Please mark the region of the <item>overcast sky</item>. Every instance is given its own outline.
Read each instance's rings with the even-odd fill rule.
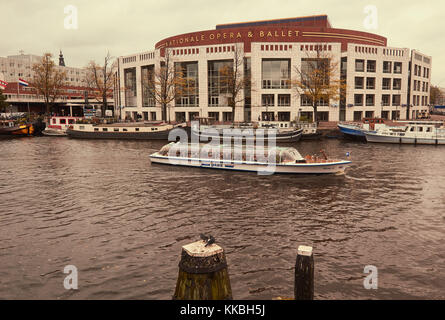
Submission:
[[[83,67],[91,60],[101,61],[108,49],[112,56],[125,55],[153,49],[156,42],[164,38],[182,33],[214,29],[216,24],[323,14],[327,14],[333,27],[371,32],[387,37],[389,46],[416,49],[433,57],[432,80],[435,85],[445,86],[445,7],[443,0],[404,1],[398,0],[347,0],[320,0],[316,1],[284,0],[164,0],[160,1],[146,0],[24,0],[18,1],[0,0],[0,56],[18,54],[20,49],[27,53],[42,55],[45,51],[57,55],[62,48],[67,66]],[[69,15],[63,11],[68,4],[77,7],[78,29],[65,29],[64,22]],[[377,29],[366,29],[364,22],[367,14],[363,11],[368,4],[376,7],[378,20]]]

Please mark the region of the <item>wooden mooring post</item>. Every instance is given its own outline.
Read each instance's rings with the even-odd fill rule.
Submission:
[[[295,267],[295,273],[294,296],[295,300],[314,300],[314,260],[313,256],[312,247],[306,246],[299,246],[297,252],[296,262]]]
[[[216,244],[207,244],[206,241],[201,240],[182,247],[181,258],[179,265],[179,272],[177,282],[173,299],[178,300],[232,300],[232,294],[226,259],[223,248]]]

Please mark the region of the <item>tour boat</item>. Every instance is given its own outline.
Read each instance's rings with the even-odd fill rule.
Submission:
[[[357,122],[350,123],[346,122],[342,122],[337,125],[339,129],[346,137],[362,139],[365,139],[365,132],[370,131],[374,131],[378,128],[384,126],[384,119],[376,118],[363,118],[361,123],[355,123]]]
[[[262,125],[245,124],[229,125],[202,125],[192,124],[191,130],[191,134],[202,140],[200,141],[211,139],[218,137],[222,139],[225,137],[238,138],[244,141],[254,141],[261,140],[266,141],[273,140],[277,142],[295,142],[301,140],[303,129],[298,127],[284,126],[277,126],[273,124],[268,125],[263,123]]]
[[[309,155],[302,157],[298,151],[292,147],[273,147],[243,146],[199,144],[192,144],[177,142],[172,142],[162,147],[158,152],[149,155],[152,163],[204,168],[218,169],[236,171],[248,171],[268,174],[272,173],[293,174],[339,174],[344,173],[345,169],[350,165],[351,161],[333,159],[329,159],[323,151],[321,151],[322,156]]]
[[[75,124],[78,120],[82,119],[81,117],[63,116],[54,116],[53,118],[52,116],[47,127],[42,133],[47,136],[67,136],[66,132],[69,126]]]
[[[134,123],[123,123],[101,124],[84,124],[78,123],[70,125],[66,132],[69,138],[94,139],[126,139],[149,140],[168,140],[169,134],[174,128],[185,127],[185,124],[174,125],[161,122],[153,122],[149,123],[143,122],[136,122]]]
[[[409,144],[418,144],[441,145],[445,144],[445,127],[443,122],[437,121],[398,121],[396,126],[385,126],[378,129],[374,132],[365,132],[367,142]]]

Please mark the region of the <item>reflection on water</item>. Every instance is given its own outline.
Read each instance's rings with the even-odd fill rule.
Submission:
[[[211,233],[226,250],[233,292],[235,299],[271,299],[275,296],[293,296],[293,268],[297,246],[303,244],[315,247],[315,295],[317,299],[358,299],[445,298],[445,148],[430,146],[373,145],[339,140],[295,143],[301,154],[318,152],[322,147],[331,156],[344,158],[346,152],[350,152],[353,164],[343,176],[260,176],[250,173],[227,172],[150,164],[148,155],[161,147],[164,142],[132,141],[94,141],[42,137],[0,140],[0,298],[91,299],[171,299],[176,282],[181,246],[198,239],[200,233]],[[79,291],[66,291],[63,286],[63,267],[70,264],[77,266],[79,274]],[[363,286],[365,265],[375,265],[379,271],[379,290],[365,290]]]

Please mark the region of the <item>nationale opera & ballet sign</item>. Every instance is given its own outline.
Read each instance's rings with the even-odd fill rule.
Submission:
[[[226,42],[230,43],[239,40],[243,41],[250,40],[266,39],[270,40],[272,39],[276,40],[281,39],[294,40],[299,37],[301,31],[295,30],[290,30],[281,29],[277,30],[235,31],[226,32],[222,31],[205,31],[193,34],[189,34],[172,37],[157,43],[156,48],[181,46],[186,45],[196,45],[200,44],[204,45],[217,42],[222,43]]]

